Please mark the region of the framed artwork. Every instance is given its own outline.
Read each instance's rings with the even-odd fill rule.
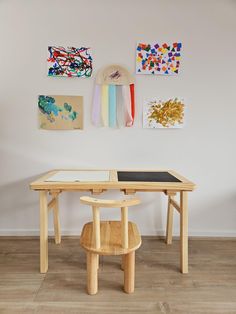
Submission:
[[[155,100],[157,99],[145,101],[143,108],[143,128],[150,128],[154,129],[159,128],[182,128],[184,123],[185,109],[185,105],[183,101],[176,98],[165,100]]]
[[[169,44],[166,43],[162,44],[154,43],[155,44],[142,43],[138,43],[136,50],[136,74],[141,74],[164,75],[175,75],[179,73],[181,54],[182,43],[177,42]]]
[[[90,48],[82,47],[81,48],[69,47],[65,48],[60,46],[49,46],[48,49],[47,67],[48,71],[48,76],[55,77],[90,77],[92,74],[92,58],[89,52]]]
[[[47,95],[39,95],[38,98],[39,122],[41,129],[50,130],[66,130],[83,129],[83,96],[77,96]]]

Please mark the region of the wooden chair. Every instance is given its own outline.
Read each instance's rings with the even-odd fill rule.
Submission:
[[[135,250],[139,248],[141,244],[141,238],[136,224],[128,221],[128,206],[140,204],[140,200],[136,198],[120,200],[103,200],[84,196],[80,198],[81,203],[92,206],[93,214],[93,222],[90,222],[84,225],[81,236],[80,241],[81,246],[87,251],[87,290],[90,295],[96,294],[98,289],[98,279],[99,255],[122,255],[122,262],[124,269],[124,291],[131,294],[134,290],[135,270]],[[111,208],[121,208],[121,221],[100,221],[100,207]]]

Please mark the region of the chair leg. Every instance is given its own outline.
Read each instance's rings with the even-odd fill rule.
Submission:
[[[88,294],[93,295],[97,293],[98,289],[98,254],[87,252],[87,288]]]
[[[135,251],[131,252],[131,253],[124,255],[124,260],[125,264],[124,271],[124,291],[127,293],[132,293],[134,292],[135,274]]]
[[[123,270],[124,272],[125,266],[125,255],[122,255],[121,258],[122,258],[121,261],[121,270]]]
[[[172,240],[173,224],[173,205],[170,203],[171,197],[170,195],[168,198],[168,210],[167,219],[166,236],[166,243],[168,244],[172,244]]]

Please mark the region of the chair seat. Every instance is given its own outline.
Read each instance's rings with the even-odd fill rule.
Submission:
[[[93,224],[94,223],[90,222],[84,225],[81,236],[80,241],[81,246],[86,250],[100,255],[120,255],[127,254],[139,248],[141,244],[141,237],[139,233],[138,229],[135,223],[128,222],[128,248],[122,248],[121,241],[121,221],[100,221],[100,235],[101,247],[98,249],[95,248],[93,236]]]

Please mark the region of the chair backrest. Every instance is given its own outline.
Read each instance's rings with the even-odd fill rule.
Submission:
[[[121,208],[121,228],[122,232],[121,236],[122,240],[122,247],[124,248],[128,248],[128,206],[130,206],[137,205],[141,203],[140,199],[136,198],[127,199],[119,200],[108,200],[100,199],[84,196],[80,198],[81,203],[84,204],[92,206],[93,214],[93,231],[95,247],[97,249],[99,249],[101,245],[100,238],[100,213],[99,208],[103,207],[108,208]]]

